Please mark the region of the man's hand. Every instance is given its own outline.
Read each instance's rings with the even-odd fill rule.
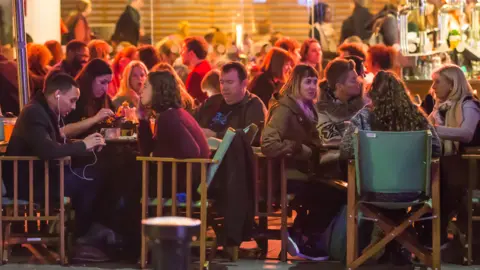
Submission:
[[[217,133],[216,135],[216,132],[212,131],[213,130],[202,128],[204,129],[202,129],[204,133],[207,138],[214,137],[216,137]]]
[[[109,117],[113,117],[115,115],[112,110],[104,108],[103,108],[94,116],[95,118],[97,123],[101,122],[109,118]]]
[[[104,146],[106,145],[105,141],[102,135],[98,133],[94,133],[85,138],[83,141],[85,143],[87,151],[90,151],[98,147],[100,149]]]

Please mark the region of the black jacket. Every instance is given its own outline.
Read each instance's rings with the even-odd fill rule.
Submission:
[[[228,246],[239,246],[241,242],[250,239],[254,222],[254,191],[253,187],[254,181],[254,172],[253,167],[254,155],[248,139],[243,130],[237,130],[236,135],[231,144],[217,172],[209,189],[209,197],[215,199],[214,207],[224,219],[223,228],[219,236],[219,245]]]
[[[254,78],[248,86],[248,90],[259,97],[267,108],[269,108],[269,102],[273,94],[277,93],[283,85],[283,83],[275,82],[273,75],[269,72],[263,72]]]
[[[138,43],[140,36],[140,13],[135,9],[128,5],[125,10],[121,15],[119,19],[116,24],[115,31],[112,37],[112,41],[121,42],[126,41],[136,46]]]
[[[259,145],[261,130],[267,112],[264,103],[255,95],[247,92],[243,100],[237,104],[231,105],[227,105],[223,97],[221,99],[217,98],[211,102],[208,100],[200,107],[196,113],[195,118],[201,127],[210,129],[217,133],[217,138],[222,139],[229,127],[236,129],[243,129],[253,123],[259,127],[259,131],[252,145]]]
[[[38,93],[22,111],[16,122],[6,153],[7,156],[36,156],[43,160],[50,160],[63,157],[79,155],[86,153],[86,146],[82,141],[71,143],[63,144],[63,139],[60,134],[56,116],[49,107],[43,93]],[[43,198],[44,182],[44,167],[43,162],[35,162],[34,170],[35,184],[35,199]],[[28,164],[24,163],[19,163],[19,198],[28,198]],[[12,195],[13,191],[13,169],[10,162],[4,162],[4,180],[7,190],[7,195]],[[52,190],[51,195],[58,194],[58,168],[52,161],[50,164],[50,186]]]
[[[369,11],[368,9],[356,3],[355,2],[355,7],[353,12],[351,16],[344,20],[342,24],[341,33],[340,44],[347,38],[353,36],[359,36],[362,40],[366,40],[370,38],[371,34],[371,28],[367,28],[367,23],[372,20],[373,15]]]

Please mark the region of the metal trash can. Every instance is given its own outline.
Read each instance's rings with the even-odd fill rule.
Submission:
[[[201,220],[193,219],[184,217],[156,217],[142,220],[142,225],[144,228],[145,235],[150,239],[149,243],[152,254],[151,259],[153,269],[158,270],[188,270],[190,267],[190,248],[193,236],[199,236]]]

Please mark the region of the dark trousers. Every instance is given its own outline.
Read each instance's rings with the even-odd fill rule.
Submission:
[[[97,194],[98,186],[98,179],[94,179],[93,181],[83,179],[78,177],[78,175],[83,177],[83,168],[71,168],[77,175],[73,173],[67,165],[65,168],[65,176],[64,180],[65,184],[65,197],[69,197],[71,200],[72,206],[75,211],[75,236],[82,236],[87,233],[93,221],[93,203]],[[86,174],[86,178],[93,178],[93,170],[87,167]]]

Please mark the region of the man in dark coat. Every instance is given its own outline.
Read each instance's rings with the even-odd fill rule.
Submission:
[[[255,95],[250,93],[246,90],[247,78],[247,73],[245,68],[240,62],[231,62],[226,64],[222,67],[220,80],[222,99],[218,99],[214,102],[205,102],[198,110],[195,117],[202,128],[205,134],[208,138],[212,137],[222,139],[229,127],[236,129],[243,129],[251,124],[255,124],[261,129],[267,112],[264,103]],[[253,142],[253,145],[259,145],[261,131],[260,130]]]
[[[363,6],[362,0],[354,0],[355,6],[352,15],[345,20],[343,22],[341,30],[341,34],[340,43],[344,43],[342,42],[349,37],[354,36],[359,36],[362,40],[366,40],[370,38],[371,34],[371,29],[367,29],[367,23],[372,20],[373,15],[369,12],[368,8]]]
[[[51,69],[47,75],[47,77],[56,74],[61,73],[65,73],[69,75],[74,79],[81,70],[88,62],[90,56],[89,51],[87,46],[84,42],[76,40],[72,40],[67,44],[66,49],[66,58],[57,64]]]
[[[121,15],[116,24],[115,31],[111,38],[111,40],[118,43],[126,41],[135,46],[138,44],[141,35],[140,32],[140,11],[144,4],[144,0],[129,0],[129,4]]]

